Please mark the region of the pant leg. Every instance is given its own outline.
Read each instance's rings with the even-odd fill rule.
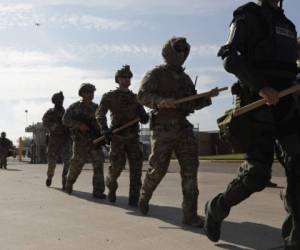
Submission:
[[[142,175],[142,171],[143,157],[141,146],[138,138],[135,139],[130,141],[126,143],[126,151],[129,163],[130,177],[130,178],[129,199],[138,200],[140,193],[142,183],[141,179]]]
[[[175,149],[175,153],[178,159],[181,169],[180,173],[181,175],[181,183],[182,187],[183,199],[182,205],[184,220],[188,221],[197,216],[198,198],[199,193],[197,179],[198,168],[199,164],[198,155],[198,147],[196,139],[193,132],[191,128],[189,128],[184,130],[178,138]]]
[[[118,188],[118,184],[117,180],[124,168],[126,163],[125,144],[124,142],[119,140],[115,138],[113,138],[111,143],[110,156],[110,160],[111,166],[110,166],[108,171],[108,175],[106,179],[106,185],[109,189],[111,192],[115,192]]]
[[[90,152],[91,153],[93,168],[93,192],[99,193],[103,193],[105,189],[104,177],[103,168],[104,158],[104,154],[101,147],[97,148],[92,148]]]
[[[165,130],[162,128],[157,127],[153,130],[151,139],[152,147],[152,152],[150,156],[150,160],[149,161],[150,167],[147,172],[142,186],[141,192],[141,196],[149,200],[150,200],[154,191],[161,181],[165,175],[169,166],[170,161],[176,139],[176,132],[169,130]]]
[[[81,172],[84,165],[86,161],[88,156],[89,150],[88,146],[86,144],[77,142],[75,141],[73,145],[73,155],[70,164],[70,168],[68,173],[67,180],[68,185],[73,185],[76,181],[78,177]]]
[[[62,147],[60,153],[63,163],[62,180],[66,179],[70,167],[70,163],[72,155],[72,142],[71,138],[65,138],[65,140],[63,142]]]
[[[292,228],[290,233],[285,240],[288,245],[296,245],[300,250],[300,196],[299,198],[300,190],[300,137],[298,133],[293,134],[279,137],[278,140],[286,156],[285,159],[285,164],[287,177],[287,181],[286,198],[288,205],[290,214],[292,217]]]
[[[246,160],[241,166],[238,171],[238,176],[228,185],[227,190],[223,193],[219,194],[210,201],[209,212],[217,221],[221,221],[229,215],[230,208],[238,204],[246,199],[252,194],[256,192],[262,191],[268,184],[271,178],[271,172],[273,160],[273,155],[274,140],[272,136],[265,135],[258,138],[254,138],[254,142],[252,146],[246,155]]]
[[[4,169],[7,169],[7,156],[4,156],[3,163]]]
[[[54,175],[56,166],[57,158],[58,157],[61,145],[60,146],[60,141],[55,138],[56,137],[50,136],[49,139],[48,147],[47,151],[48,163],[48,167],[47,174],[48,178],[52,178]]]

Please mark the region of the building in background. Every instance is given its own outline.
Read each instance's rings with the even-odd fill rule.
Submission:
[[[45,127],[39,122],[40,123],[33,124],[25,128],[25,132],[33,134],[32,138],[32,142],[34,146],[31,147],[31,150],[35,150],[35,152],[31,152],[31,162],[34,163],[47,163],[47,140],[46,133],[47,131]]]

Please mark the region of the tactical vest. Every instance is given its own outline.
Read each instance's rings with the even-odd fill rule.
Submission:
[[[158,83],[158,87],[154,93],[163,98],[169,98],[178,99],[196,94],[196,92],[194,88],[189,87],[194,85],[191,80],[187,74],[183,70],[181,71],[173,69],[172,66],[166,65],[162,65],[158,67],[156,72],[155,72]],[[181,110],[179,106],[177,109],[159,109],[157,112],[156,111],[154,117],[157,123],[163,123],[171,121],[181,121],[185,122],[185,117],[192,113],[182,109]]]
[[[240,7],[234,14],[235,18],[244,14],[250,13],[256,17],[258,23],[254,24],[245,22],[249,25],[251,31],[261,33],[258,37],[257,41],[253,41],[248,45],[244,54],[243,54],[261,73],[267,79],[276,77],[293,80],[296,76],[297,70],[297,66],[296,62],[297,58],[297,34],[295,26],[284,14],[282,10],[272,10],[268,7],[264,6],[259,6],[253,3]],[[249,37],[256,36],[252,34],[248,34]]]

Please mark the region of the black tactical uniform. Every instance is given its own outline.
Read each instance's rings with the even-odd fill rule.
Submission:
[[[247,114],[252,125],[252,131],[253,139],[247,148],[246,160],[241,166],[237,177],[229,185],[226,191],[218,195],[206,204],[206,215],[205,228],[208,238],[214,241],[218,241],[220,237],[221,222],[228,216],[231,208],[249,197],[252,193],[262,191],[270,181],[275,139],[279,142],[286,155],[285,160],[288,183],[287,192],[290,198],[293,217],[293,227],[290,234],[285,239],[286,249],[300,249],[300,195],[300,156],[299,117],[298,108],[292,95],[281,99],[276,106],[264,106]],[[295,26],[285,15],[281,8],[273,8],[265,0],[257,4],[251,2],[235,10],[228,43],[220,49],[219,55],[224,59],[224,66],[227,71],[234,74],[239,80],[238,87],[234,89],[239,101],[238,105],[243,106],[260,98],[258,94],[262,88],[269,87],[279,91],[290,87],[295,81],[297,70],[296,66],[297,52],[296,48],[297,38]]]

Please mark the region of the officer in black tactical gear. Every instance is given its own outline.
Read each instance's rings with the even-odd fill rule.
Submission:
[[[209,239],[216,242],[220,239],[220,234],[222,221],[228,216],[231,208],[248,198],[252,194],[263,190],[270,181],[275,139],[279,142],[286,155],[285,162],[287,177],[287,193],[290,198],[293,224],[289,235],[284,236],[285,249],[300,249],[300,149],[299,126],[299,111],[292,95],[279,99],[278,92],[291,86],[295,82],[297,71],[296,63],[297,57],[297,35],[295,25],[284,15],[284,11],[279,7],[282,3],[278,0],[261,0],[257,4],[250,2],[240,7],[235,11],[227,44],[220,49],[219,54],[223,59],[225,69],[236,76],[239,81],[239,93],[235,93],[238,97],[240,107],[262,98],[266,100],[267,105],[243,115],[253,124],[253,138],[247,145],[247,152],[245,161],[240,168],[238,175],[229,185],[226,191],[219,194],[206,203],[205,210],[206,216],[204,228]]]

